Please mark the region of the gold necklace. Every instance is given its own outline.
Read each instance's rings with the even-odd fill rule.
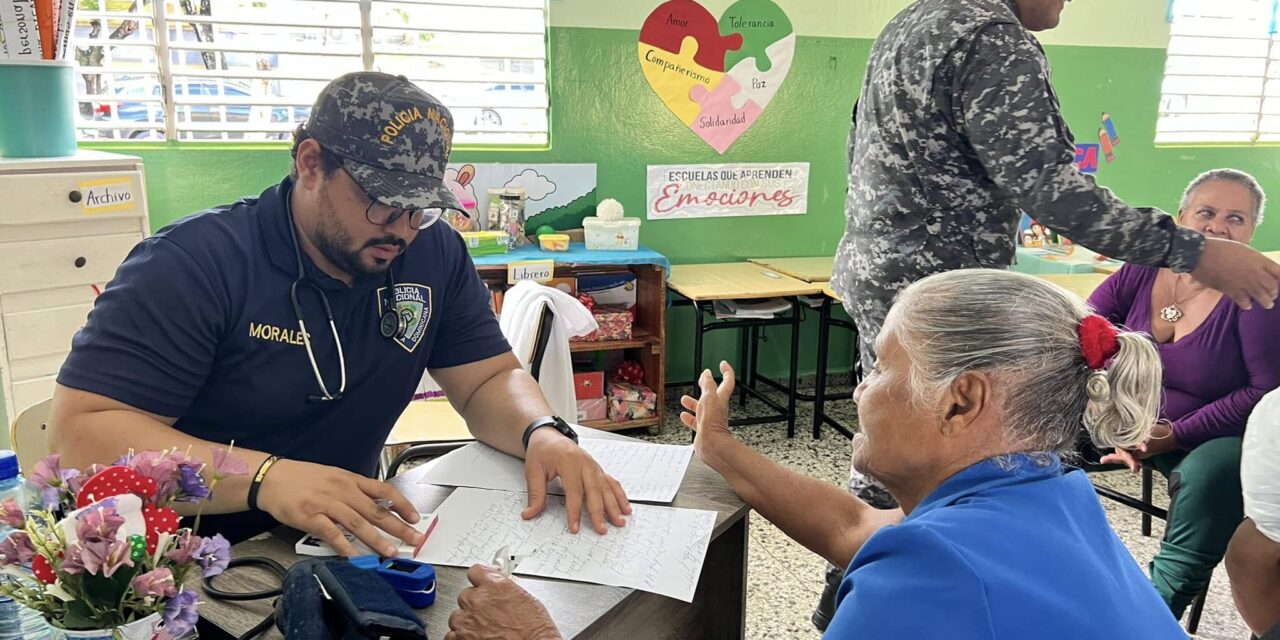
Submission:
[[[1201,289],[1185,299],[1178,300],[1177,289],[1178,284],[1182,279],[1176,274],[1174,275],[1173,292],[1174,302],[1169,305],[1162,308],[1159,313],[1160,318],[1164,321],[1171,324],[1175,324],[1183,318],[1185,314],[1179,306],[1193,299],[1208,289]]]

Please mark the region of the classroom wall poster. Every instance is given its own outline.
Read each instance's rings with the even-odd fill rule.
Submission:
[[[768,215],[806,214],[809,171],[809,163],[754,164],[658,165],[647,167],[647,215],[650,220]]]
[[[1075,158],[1077,169],[1082,173],[1091,174],[1098,172],[1099,162],[1100,144],[1086,143],[1076,145]]]
[[[582,217],[593,215],[598,201],[596,187],[596,164],[580,164],[466,163],[451,166],[446,170],[444,182],[462,203],[475,202],[479,220],[487,219],[489,202],[488,188],[524,187],[528,199],[525,205],[526,229],[533,229],[546,224],[559,230],[580,228]]]
[[[719,20],[696,0],[668,0],[654,9],[641,28],[638,45],[639,62],[647,82],[671,112],[721,155],[754,124],[772,100],[788,74],[793,60],[796,38],[792,24],[783,10],[771,0],[739,0],[727,8]]]

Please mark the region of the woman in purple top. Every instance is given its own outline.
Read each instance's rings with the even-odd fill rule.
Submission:
[[[1260,307],[1245,311],[1185,273],[1128,264],[1105,281],[1088,300],[1097,313],[1128,329],[1152,335],[1164,366],[1162,416],[1149,441],[1130,450],[1118,450],[1102,458],[1101,462],[1124,464],[1137,471],[1144,460],[1168,477],[1171,502],[1165,536],[1149,568],[1154,585],[1177,617],[1205,587],[1243,516],[1239,467],[1242,435],[1252,409],[1266,393],[1280,386],[1280,306],[1268,311]],[[1265,195],[1252,175],[1221,168],[1198,176],[1185,191],[1179,212],[1179,223],[1209,236],[1249,243],[1264,214]]]

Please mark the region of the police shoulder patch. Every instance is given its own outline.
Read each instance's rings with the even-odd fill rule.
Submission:
[[[385,287],[378,290],[378,315],[385,312],[384,306],[389,299],[406,327],[403,336],[394,338],[395,342],[411,354],[420,343],[425,335],[431,318],[432,308],[432,290],[430,286],[413,283],[396,283],[391,296],[385,296]]]

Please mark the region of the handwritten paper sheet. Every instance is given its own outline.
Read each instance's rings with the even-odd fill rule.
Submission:
[[[506,544],[513,555],[530,554],[514,569],[517,574],[563,579],[632,588],[692,602],[715,522],[716,512],[637,504],[624,529],[612,528],[603,537],[585,526],[578,535],[568,532],[564,499],[550,496],[545,512],[528,522],[519,516],[527,501],[527,493],[459,488],[437,508],[438,527],[419,555],[419,561],[448,566],[468,567],[476,563],[493,564],[495,552]]]
[[[690,446],[665,445],[584,437],[579,443],[601,466],[603,470],[619,481],[631,501],[672,502],[682,482],[692,454]],[[419,483],[520,492],[527,491],[524,461],[477,442],[465,446],[442,457]],[[558,478],[547,487],[551,494],[564,494]]]

